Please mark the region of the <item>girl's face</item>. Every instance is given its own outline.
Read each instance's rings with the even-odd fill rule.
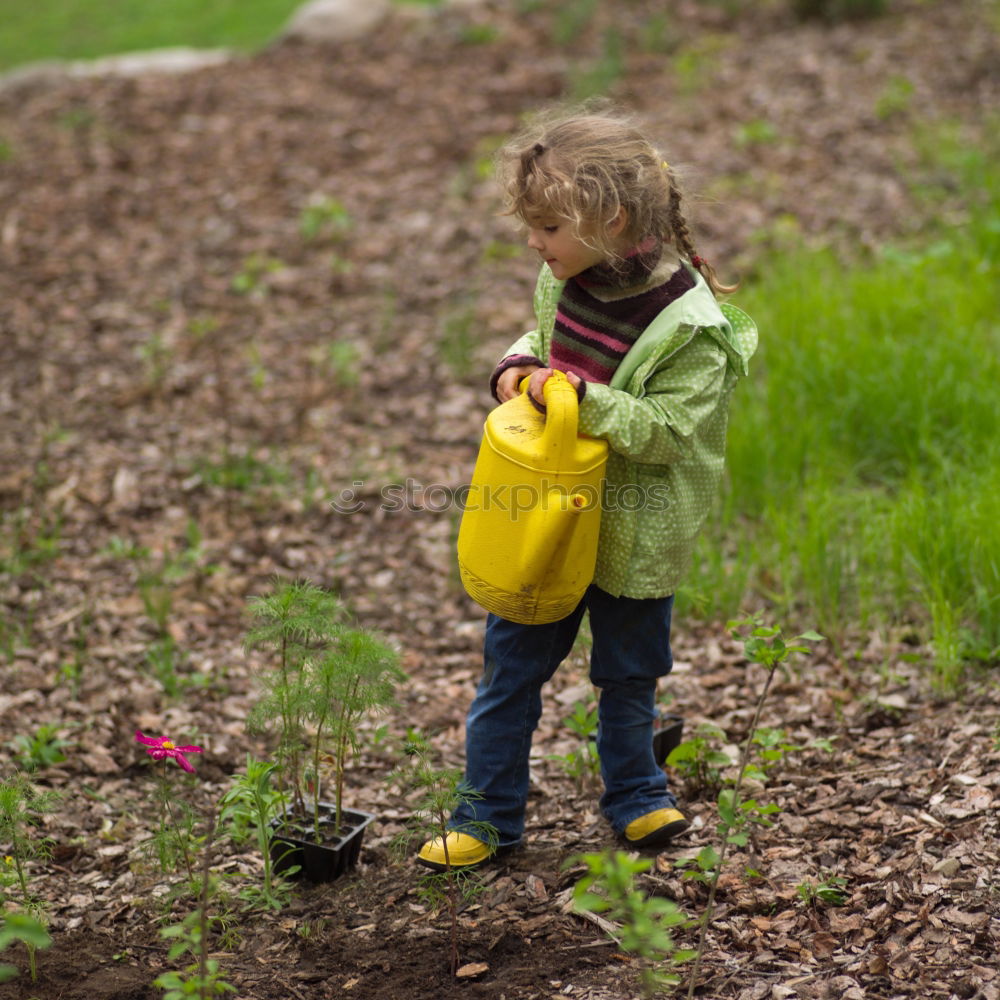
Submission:
[[[550,268],[556,280],[566,280],[599,263],[604,259],[603,255],[589,246],[581,239],[572,223],[554,216],[532,218],[527,220],[528,232],[527,246],[537,252],[541,258]]]

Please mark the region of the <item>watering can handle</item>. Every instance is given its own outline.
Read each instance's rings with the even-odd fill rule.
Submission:
[[[546,422],[542,437],[549,446],[558,441],[575,441],[577,434],[578,412],[578,398],[576,390],[561,371],[553,369],[553,374],[543,383],[543,394],[546,406]],[[520,381],[520,391],[526,394],[531,375],[526,377]]]

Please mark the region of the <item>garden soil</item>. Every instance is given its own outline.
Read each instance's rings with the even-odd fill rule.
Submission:
[[[579,5],[476,5],[419,16],[404,11],[367,39],[329,48],[286,44],[193,74],[26,85],[0,93],[0,559],[0,747],[5,772],[46,725],[65,741],[65,760],[42,763],[35,780],[64,796],[44,825],[53,853],[30,867],[53,934],[33,984],[18,947],[4,954],[23,974],[0,988],[1,1000],[152,1000],[160,973],[182,967],[158,932],[192,908],[141,851],[157,819],[153,775],[134,730],[202,744],[195,778],[175,792],[206,817],[248,755],[269,753],[244,727],[262,654],[243,652],[248,600],[280,578],[304,577],[337,591],[360,621],[396,644],[409,679],[349,772],[349,804],[376,813],[355,872],[327,886],[298,885],[281,911],[241,910],[237,893],[260,882],[261,858],[220,834],[209,855],[230,902],[217,901],[211,953],[240,999],[444,1000],[448,998],[623,1000],[639,995],[637,966],[594,919],[572,910],[580,854],[615,845],[598,811],[596,779],[566,769],[581,742],[561,721],[590,696],[583,643],[552,681],[536,743],[525,846],[484,869],[481,891],[464,903],[457,927],[461,978],[450,976],[448,919],[425,899],[419,869],[391,849],[412,816],[413,800],[388,781],[409,726],[427,734],[442,765],[461,766],[464,715],[478,678],[482,617],[456,581],[456,492],[468,479],[489,397],[483,384],[498,355],[528,325],[535,263],[499,211],[488,156],[526,111],[603,76],[620,102],[639,109],[688,183],[699,248],[726,275],[764,272],[772,248],[830,246],[846,258],[925,233],[932,215],[960,227],[975,203],[927,148],[946,128],[970,149],[985,141],[999,86],[995,4],[892,2],[885,17],[859,23],[798,23],[784,4],[660,4],[598,5],[589,22],[573,23]],[[999,997],[997,687],[973,673],[961,701],[932,691],[920,614],[903,608],[895,625],[847,627],[777,678],[761,719],[792,744],[754,795],[779,809],[725,864],[694,995],[721,998]],[[722,623],[683,616],[675,623],[675,672],[662,686],[665,709],[722,729],[730,756],[746,736],[764,677]],[[718,841],[713,789],[671,771],[692,830],[651,860],[640,886],[700,916],[708,891],[673,864]],[[815,895],[842,878],[841,906]]]

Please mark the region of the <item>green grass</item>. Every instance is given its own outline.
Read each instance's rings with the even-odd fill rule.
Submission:
[[[301,0],[32,0],[8,0],[3,6],[4,29],[0,33],[0,71],[35,60],[91,58],[116,53],[172,46],[225,47],[251,51],[274,37]]]
[[[845,266],[830,252],[770,255],[765,274],[737,296],[761,329],[761,346],[750,377],[736,392],[731,417],[726,490],[704,538],[684,598],[710,615],[729,616],[745,601],[762,601],[834,635],[849,625],[915,624],[933,642],[936,681],[942,689],[954,688],[969,660],[996,661],[1000,655],[1000,440],[997,403],[1000,380],[1000,174],[994,151],[952,146],[937,154],[943,182],[969,192],[968,218],[960,228],[940,228],[920,250],[888,248],[877,257]]]

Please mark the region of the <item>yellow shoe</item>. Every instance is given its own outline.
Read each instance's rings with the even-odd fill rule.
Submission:
[[[674,837],[684,832],[689,827],[689,823],[680,811],[674,808],[663,808],[648,813],[632,821],[624,830],[624,838],[629,845],[635,847],[664,846]]]
[[[458,869],[468,869],[480,864],[490,858],[494,852],[488,844],[468,834],[452,831],[447,834],[446,842],[440,836],[425,843],[418,854],[418,863],[437,871],[446,871],[449,867],[453,870]],[[447,845],[447,858],[445,851]]]

